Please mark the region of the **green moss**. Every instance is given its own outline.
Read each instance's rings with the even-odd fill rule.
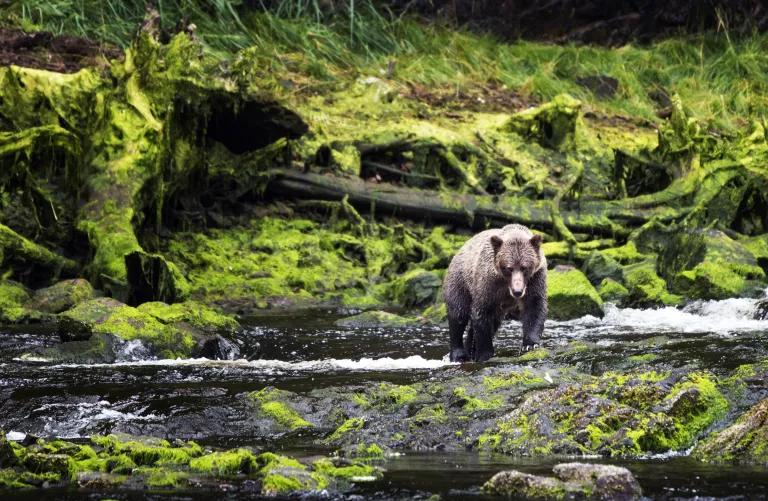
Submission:
[[[646,354],[633,355],[627,358],[632,363],[642,364],[653,361],[659,358],[658,354],[650,353],[644,353]]]
[[[137,309],[141,312],[150,315],[162,323],[172,325],[180,322],[184,322],[205,331],[233,333],[239,326],[238,322],[231,316],[219,312],[198,302],[192,301],[169,305],[162,302],[149,302],[141,304]]]
[[[30,295],[26,288],[20,284],[9,280],[0,280],[0,322],[5,323],[14,323],[24,318],[26,314],[26,309],[22,306],[29,300]]]
[[[361,443],[357,447],[354,452],[354,456],[359,458],[368,459],[381,459],[385,457],[385,451],[379,445],[374,443],[368,444]]]
[[[329,458],[323,458],[313,462],[312,466],[315,471],[323,474],[332,478],[341,479],[348,481],[353,481],[360,479],[380,476],[379,470],[372,466],[360,463],[357,463],[338,466]]]
[[[413,386],[405,385],[394,385],[390,383],[381,383],[378,388],[376,394],[376,400],[381,404],[398,407],[408,404],[416,400],[418,394],[417,390]]]
[[[566,320],[588,315],[602,317],[603,313],[602,306],[602,300],[595,289],[583,273],[576,269],[560,270],[556,269],[548,271],[547,282],[549,305],[549,317],[558,320]]]
[[[461,407],[464,412],[471,412],[497,409],[503,406],[504,401],[501,396],[495,396],[485,399],[470,395],[469,395],[464,387],[456,387],[453,391],[453,396],[457,403]]]
[[[518,407],[480,435],[478,442],[479,447],[515,454],[537,455],[558,454],[594,454],[635,456],[643,453],[676,450],[689,446],[720,418],[724,416],[728,405],[711,376],[701,373],[693,373],[678,379],[669,387],[670,374],[651,371],[633,374],[608,373],[592,380],[529,394]]]
[[[598,293],[603,301],[608,302],[614,302],[620,304],[629,296],[629,290],[620,283],[610,278],[604,278],[600,284],[598,289]]]
[[[517,357],[517,360],[526,362],[527,361],[535,361],[544,359],[550,356],[550,351],[544,348],[537,348],[532,350],[528,351]]]
[[[245,449],[238,449],[233,451],[217,452],[210,453],[193,459],[189,462],[190,470],[218,477],[233,476],[240,474],[249,474],[257,471],[258,468],[256,458],[253,453]]]
[[[620,247],[605,249],[600,252],[610,257],[623,264],[629,264],[642,261],[648,258],[648,254],[645,254],[638,251],[634,241],[630,241]]]
[[[526,369],[519,372],[511,372],[498,376],[485,376],[483,379],[483,386],[490,391],[516,386],[533,387],[550,384],[542,377],[538,376]]]
[[[686,270],[679,273],[676,278],[676,282],[689,298],[722,299],[732,297],[737,297],[743,293],[747,284],[745,278],[730,267],[716,262],[702,262],[690,270]]]
[[[308,427],[313,427],[314,425],[306,420],[291,407],[278,399],[284,398],[285,394],[277,390],[270,388],[267,388],[250,394],[250,398],[258,403],[263,414],[273,420],[280,425],[292,430]]]
[[[361,418],[351,418],[344,421],[326,440],[328,442],[333,442],[343,437],[350,432],[355,431],[362,429],[365,425],[365,420]]]

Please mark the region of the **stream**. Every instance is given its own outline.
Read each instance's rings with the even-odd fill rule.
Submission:
[[[331,312],[319,311],[301,315],[248,318],[239,340],[242,359],[230,361],[215,361],[203,359],[142,360],[140,349],[126,349],[120,363],[87,365],[57,364],[20,357],[33,348],[59,342],[52,326],[30,326],[5,329],[0,336],[0,427],[17,440],[28,434],[79,441],[93,434],[121,433],[190,439],[211,447],[249,447],[279,451],[299,457],[331,453],[331,449],[305,446],[309,441],[290,433],[280,437],[264,436],[245,394],[270,386],[302,394],[315,389],[384,381],[399,384],[409,384],[457,371],[457,366],[446,361],[447,331],[438,328],[348,329],[333,326],[338,317]],[[622,370],[630,357],[644,354],[652,346],[655,357],[646,361],[644,369],[701,368],[723,375],[742,364],[768,358],[768,321],[752,320],[755,299],[696,302],[683,309],[633,310],[608,306],[603,320],[589,317],[567,322],[547,322],[544,345],[550,349],[579,339],[593,347],[572,360],[576,370],[597,375],[609,370]],[[563,458],[522,458],[470,451],[404,450],[382,463],[386,471],[381,481],[358,485],[352,493],[339,498],[411,499],[439,494],[446,498],[482,497],[478,488],[497,471],[508,468],[547,475]],[[637,460],[599,459],[601,463],[625,465],[636,475],[647,497],[674,499],[718,497],[764,499],[768,490],[768,469],[757,467],[711,465],[693,460],[683,452]],[[489,364],[507,365],[519,348],[519,323],[507,322],[496,339],[497,355]],[[61,499],[99,499],[101,494],[70,488],[46,491],[46,495]],[[222,492],[157,493],[153,497],[179,499],[222,499]],[[39,499],[40,491],[0,493],[3,498]],[[111,491],[108,496],[119,499],[145,498],[144,492]],[[547,359],[529,363],[545,368]],[[231,495],[240,498],[250,495],[241,491]]]

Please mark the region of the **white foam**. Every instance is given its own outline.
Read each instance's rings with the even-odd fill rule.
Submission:
[[[153,413],[142,415],[132,412],[125,412],[112,408],[110,402],[103,400],[95,402],[73,402],[44,404],[32,411],[33,414],[43,414],[45,423],[43,429],[45,434],[67,439],[85,438],[91,434],[87,432],[83,434],[82,432],[104,421],[111,423],[120,422],[162,422],[164,418]]]
[[[420,356],[415,355],[404,358],[362,358],[357,360],[347,359],[328,359],[292,362],[280,360],[248,360],[244,359],[230,360],[212,360],[204,358],[146,360],[117,362],[109,364],[61,364],[53,366],[53,368],[88,367],[119,367],[134,366],[170,367],[197,366],[227,368],[256,369],[268,372],[287,372],[291,371],[308,372],[322,372],[332,370],[376,371],[394,371],[418,369],[432,369],[456,364],[444,360],[426,359]]]
[[[19,432],[14,430],[10,430],[6,435],[7,440],[12,441],[21,441],[25,439],[27,434],[23,432]]]

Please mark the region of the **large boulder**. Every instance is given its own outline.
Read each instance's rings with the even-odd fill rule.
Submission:
[[[61,281],[51,286],[35,291],[30,300],[25,303],[25,307],[31,309],[53,314],[59,313],[69,309],[84,301],[94,298],[94,290],[90,283],[84,279],[71,279]]]
[[[669,292],[667,288],[667,282],[656,273],[656,267],[653,259],[649,259],[637,263],[624,266],[625,283],[628,294],[623,302],[624,305],[636,307],[645,307],[668,306],[677,305],[682,302],[682,298]]]
[[[510,498],[558,500],[565,499],[598,500],[608,499],[622,501],[638,499],[642,498],[642,491],[636,479],[628,469],[611,465],[575,463],[558,464],[553,468],[554,478],[528,474],[514,470],[499,472],[482,486],[483,493],[505,496]]]
[[[558,266],[548,271],[547,279],[548,284],[549,318],[557,320],[567,320],[589,315],[603,317],[603,301],[594,287],[582,272],[572,267]]]
[[[659,255],[658,268],[659,274],[666,279],[672,291],[690,298],[705,299],[721,299],[753,293],[759,280],[764,282],[766,277],[755,256],[748,248],[719,230],[678,228],[670,236],[667,247]]]

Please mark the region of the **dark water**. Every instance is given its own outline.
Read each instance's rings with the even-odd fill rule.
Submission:
[[[60,365],[18,358],[33,347],[54,344],[57,338],[44,328],[7,330],[0,335],[0,426],[7,431],[78,440],[90,435],[116,432],[196,440],[212,447],[248,446],[275,449],[300,457],[331,452],[303,447],[301,436],[275,440],[263,437],[245,393],[271,386],[300,393],[323,387],[387,381],[404,385],[458,370],[444,361],[447,333],[437,328],[389,329],[344,329],[333,326],[333,315],[315,314],[303,317],[274,317],[249,320],[240,342],[244,360],[230,361],[191,360],[126,362],[109,365]],[[750,320],[752,301],[733,300],[698,304],[683,311],[671,309],[648,311],[610,309],[604,320],[590,319],[548,324],[546,346],[554,350],[579,340],[589,347],[566,360],[578,370],[598,374],[606,370],[627,370],[632,356],[652,354],[654,358],[641,362],[644,368],[698,367],[724,374],[741,364],[768,358],[768,323]],[[351,496],[404,499],[440,494],[449,498],[480,497],[479,486],[499,470],[513,468],[544,475],[565,458],[526,459],[471,452],[405,452],[382,463],[387,472],[381,481],[359,485]],[[768,468],[757,467],[709,465],[681,456],[630,461],[600,460],[630,467],[648,496],[654,498],[730,497],[760,500],[768,490]],[[110,492],[109,497],[121,499],[161,498],[166,499],[226,499],[228,495],[219,491],[180,493]],[[103,494],[69,489],[0,494],[20,499],[102,499]],[[497,340],[497,356],[490,364],[503,364],[518,352],[519,324],[505,325]],[[234,498],[259,497],[244,490],[230,494]]]

